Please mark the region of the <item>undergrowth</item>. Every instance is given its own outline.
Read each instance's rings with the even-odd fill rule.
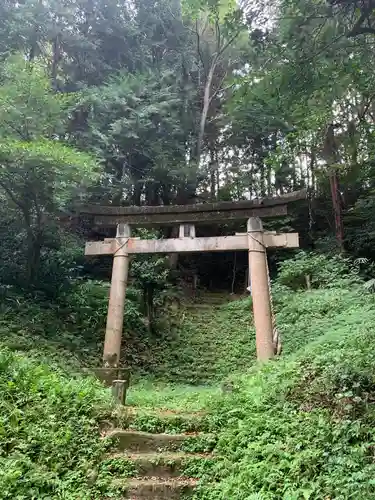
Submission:
[[[345,291],[341,291],[346,303],[340,306],[338,290],[332,295],[322,295],[318,302],[324,310],[331,305],[326,317],[314,318],[314,325],[308,328],[308,309],[301,307],[305,329],[292,344],[301,346],[294,354],[260,368],[255,366],[246,373],[233,379],[235,389],[217,402],[213,402],[210,420],[220,434],[216,451],[219,457],[215,471],[197,492],[195,498],[203,500],[216,500],[232,498],[237,500],[274,499],[326,499],[373,498],[375,494],[375,463],[374,459],[375,439],[375,355],[373,345],[373,327],[375,320],[375,303],[372,297],[357,293],[356,297]],[[283,315],[291,321],[293,317],[298,321],[296,303],[292,301],[289,308],[283,308]],[[306,346],[301,340],[304,332],[311,341],[312,328],[316,328],[316,338]],[[296,295],[295,299],[302,307],[303,303]],[[324,308],[323,297],[328,299]],[[339,312],[334,311],[337,302]]]
[[[198,386],[192,386],[185,384],[164,383],[159,381],[147,380],[140,380],[130,386],[127,401],[128,405],[141,406],[144,408],[159,408],[177,412],[196,412],[202,410],[208,406],[211,401],[221,394],[220,386],[216,385]]]
[[[215,462],[192,464],[202,479],[194,498],[204,500],[232,500],[366,499],[375,497],[375,368],[372,327],[375,323],[375,298],[364,292],[360,282],[354,281],[352,287],[330,286],[310,291],[294,290],[278,284],[273,288],[277,325],[282,335],[283,357],[262,367],[255,364],[255,348],[250,298],[221,305],[182,308],[176,314],[175,327],[161,335],[133,345],[135,373],[128,396],[128,404],[143,408],[131,425],[149,432],[174,432],[202,430],[208,433],[205,441],[194,436],[184,445],[187,452],[215,450]],[[69,319],[62,306],[50,308],[14,297],[15,305],[3,304],[0,316],[0,497],[6,499],[90,499],[119,498],[120,492],[112,480],[118,473],[124,478],[135,473],[127,464],[102,461],[109,445],[101,436],[101,421],[123,417],[114,408],[109,392],[93,379],[80,375],[81,366],[97,364],[102,341],[101,318],[76,311]],[[87,336],[74,335],[73,324],[80,324],[83,317]],[[228,391],[222,392],[220,384],[223,379],[229,379]],[[154,408],[164,409],[164,418],[151,413]],[[136,350],[144,347],[144,352],[139,356]],[[189,422],[181,417],[190,413]]]
[[[48,499],[52,498],[71,499],[103,499],[103,493],[112,490],[111,478],[104,475],[98,476],[98,466],[108,445],[100,436],[100,422],[113,413],[114,406],[107,391],[97,382],[90,378],[70,379],[60,372],[3,349],[0,354],[0,494],[2,499]]]
[[[150,359],[149,369],[154,377],[176,383],[188,383],[197,385],[219,383],[225,378],[249,369],[256,361],[255,340],[255,332],[253,324],[251,298],[246,298],[215,307],[186,308],[180,311],[177,326],[172,333],[157,341]],[[274,304],[276,315],[276,323],[281,335],[284,355],[290,353],[306,345],[312,340],[325,333],[326,329],[332,322],[333,318],[339,318],[353,301],[358,303],[358,284],[350,289],[335,288],[314,290],[310,292],[300,291],[294,292],[283,286],[275,285],[274,290]]]
[[[15,352],[22,352],[36,360],[56,366],[70,375],[82,373],[82,369],[100,365],[108,303],[108,284],[89,280],[75,283],[66,295],[61,295],[57,301],[47,300],[44,296],[26,295],[10,287],[0,287],[0,346]],[[125,313],[124,343],[127,347],[124,363],[136,367],[146,363],[146,353],[148,353],[148,342],[138,303],[138,290],[128,288]]]
[[[125,327],[123,342],[124,363],[131,368],[133,381],[154,380],[159,388],[165,384],[183,386],[194,384],[199,387],[218,384],[228,376],[248,369],[256,360],[254,331],[250,298],[230,302],[223,305],[186,304],[176,311],[169,311],[171,317],[165,322],[160,322],[158,331],[151,333],[146,330],[136,306],[135,292],[130,290],[126,306]],[[71,375],[81,373],[83,367],[99,366],[100,362],[107,306],[107,290],[95,282],[81,283],[76,291],[60,302],[50,303],[41,300],[37,301],[9,292],[0,299],[0,345],[16,352],[22,352],[35,359],[58,367]],[[293,352],[325,332],[326,326],[355,300],[360,287],[358,283],[350,289],[336,288],[318,289],[307,293],[303,291],[293,292],[285,286],[275,285],[273,294],[277,325],[281,333],[284,355]],[[148,388],[142,394],[147,399]],[[178,388],[180,396],[184,389]],[[158,394],[153,388],[154,398]]]

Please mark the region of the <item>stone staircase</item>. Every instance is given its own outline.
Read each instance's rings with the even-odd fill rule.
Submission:
[[[123,493],[115,500],[126,499],[139,500],[152,499],[156,500],[189,498],[198,484],[200,477],[200,472],[214,463],[214,459],[211,451],[215,443],[215,437],[206,432],[198,432],[197,428],[205,429],[205,417],[201,414],[181,414],[172,412],[143,410],[131,408],[127,412],[128,423],[126,428],[120,429],[108,429],[105,433],[105,437],[110,439],[114,444],[113,449],[106,458],[106,462],[111,465],[114,478],[114,484]],[[143,430],[151,427],[151,433]]]

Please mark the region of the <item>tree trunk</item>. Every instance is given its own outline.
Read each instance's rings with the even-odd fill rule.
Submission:
[[[53,42],[52,57],[52,63],[51,74],[52,86],[55,91],[59,90],[58,89],[57,75],[58,73],[58,66],[60,59],[60,50],[59,35],[56,35]]]
[[[245,271],[244,288],[244,294],[246,294],[248,293],[248,289],[250,285],[249,280],[249,268],[250,267],[246,266]]]
[[[148,181],[145,187],[146,205],[154,206],[158,205],[158,192],[157,194],[158,187],[156,183],[152,181]]]
[[[212,82],[215,70],[217,63],[217,56],[215,56],[212,61],[207,77],[204,90],[203,108],[201,113],[199,130],[197,144],[197,148],[196,159],[197,165],[199,168],[203,144],[204,136],[207,117],[211,100],[211,92]]]
[[[306,287],[308,291],[311,291],[312,288],[311,283],[311,276],[309,275],[305,275],[305,277]]]
[[[133,198],[133,204],[136,206],[140,206],[141,204],[142,185],[140,179],[135,179],[134,183]]]
[[[334,215],[335,227],[336,238],[340,251],[344,251],[344,240],[343,227],[342,216],[341,203],[338,184],[338,179],[337,172],[334,170],[330,175],[330,183],[332,202]]]
[[[39,230],[35,235],[31,227],[27,231],[28,246],[27,257],[26,270],[27,284],[32,285],[36,283],[39,274],[42,243],[42,234]]]
[[[267,192],[266,189],[266,184],[265,167],[263,163],[261,163],[258,159],[258,167],[260,171],[260,195],[261,197],[265,197]]]
[[[215,149],[213,148],[214,147],[210,148],[210,195],[211,201],[215,201],[217,197],[216,195],[217,191],[216,179],[217,177],[217,162]]]
[[[161,187],[161,191],[160,195],[162,200],[162,203],[166,206],[170,205],[171,203],[171,186],[164,183],[163,183]]]
[[[178,255],[177,253],[173,253],[168,255],[169,266],[171,270],[176,270],[178,265]],[[174,226],[172,229],[171,234],[171,238],[177,238],[179,234],[179,228],[178,226]]]
[[[144,313],[147,319],[147,327],[150,332],[152,328],[153,318],[154,315],[153,312],[154,307],[153,306],[154,290],[153,286],[146,286],[143,291]]]

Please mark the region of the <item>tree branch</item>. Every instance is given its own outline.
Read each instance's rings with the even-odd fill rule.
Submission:
[[[358,114],[358,119],[360,123],[362,122],[366,115],[368,111],[370,106],[375,98],[375,93],[371,94],[373,95],[370,95],[365,106],[364,107],[361,113]]]
[[[369,33],[374,34],[375,34],[375,29],[370,27],[361,26],[362,24],[365,20],[369,16],[371,12],[371,8],[367,7],[361,14],[359,18],[353,27],[347,35],[347,38],[352,38],[361,34]]]
[[[348,39],[349,38],[352,38],[356,36],[358,36],[362,34],[375,34],[375,28],[369,27],[363,27],[359,28],[355,31],[353,30],[347,34]]]
[[[0,187],[2,187],[5,192],[17,207],[23,210],[25,209],[25,205],[17,199],[10,189],[4,182],[0,181]]]
[[[217,55],[218,59],[226,50],[236,39],[239,35],[241,31],[241,29],[239,29],[223,46],[218,53]]]
[[[217,53],[221,52],[220,51],[221,39],[221,35],[220,26],[218,20],[216,20],[215,23],[216,34],[217,40]]]
[[[222,85],[224,81],[228,74],[228,71],[226,70],[220,82],[217,87],[212,93],[209,100],[210,105],[212,101],[221,90],[225,90],[222,87]],[[225,89],[230,88],[234,85],[232,84],[229,86],[225,87]]]
[[[28,132],[24,133],[22,130],[6,120],[3,122],[8,126],[22,138],[23,140],[28,141],[29,141],[30,138]]]
[[[196,20],[196,28],[197,46],[197,51],[200,59],[202,63],[203,68],[205,71],[205,63],[201,49],[200,37],[198,25],[198,20]]]

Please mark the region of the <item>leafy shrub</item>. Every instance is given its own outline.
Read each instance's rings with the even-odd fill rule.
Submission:
[[[8,286],[0,287],[0,345],[7,346],[11,349],[26,352],[38,359],[51,362],[52,358],[60,368],[77,372],[84,366],[97,366],[100,362],[103,347],[104,335],[108,304],[109,284],[91,280],[73,280],[68,291],[60,293],[58,301],[52,302],[46,301],[44,293],[37,301],[34,293],[27,297],[14,287]],[[146,329],[143,320],[140,303],[140,293],[136,289],[128,288],[125,308],[124,327],[124,339],[126,362],[132,361],[132,365],[137,363],[139,350],[143,355],[146,350],[144,345]]]
[[[77,281],[74,289],[64,297],[64,310],[71,324],[70,328],[75,330],[82,340],[96,346],[96,351],[101,353],[103,347],[105,327],[108,307],[109,283],[90,280],[84,280],[82,281]],[[124,357],[124,362],[133,366],[139,361],[138,352],[142,355],[147,348],[144,343],[146,334],[146,329],[142,312],[141,295],[139,290],[129,287],[126,292],[126,301],[124,311],[124,321],[123,344],[126,348],[123,353]]]
[[[96,480],[98,465],[105,451],[106,444],[100,437],[100,420],[112,413],[113,405],[107,392],[98,383],[91,379],[67,379],[58,371],[52,372],[46,367],[3,349],[0,353],[0,387],[2,396],[0,403],[0,481],[1,499],[23,499],[36,498],[40,499],[63,498],[82,500],[103,498],[103,489],[109,488],[109,478],[101,478],[100,487]]]
[[[358,296],[361,292],[360,287],[354,287],[350,290],[340,288],[336,288],[315,290],[308,292],[289,293],[281,297],[276,295],[275,305],[276,315],[276,323],[280,331],[284,355],[290,353],[294,352],[306,346],[311,342],[324,335],[331,325],[333,321],[344,321],[347,310],[351,308],[352,304],[358,304]]]
[[[283,261],[279,266],[279,270],[277,278],[277,282],[290,288],[296,290],[307,288],[307,279],[309,280],[312,288],[321,288],[328,287],[347,286],[354,282],[358,282],[359,278],[355,268],[351,263],[351,261],[340,256],[331,256],[315,253],[300,252],[292,259]]]
[[[194,497],[200,500],[216,500],[232,498],[238,500],[259,499],[266,500],[289,499],[358,498],[362,499],[373,498],[375,494],[373,449],[374,443],[375,410],[372,403],[375,393],[375,352],[373,348],[373,326],[375,319],[375,304],[372,296],[362,295],[357,288],[356,295],[346,295],[346,304],[336,316],[333,311],[325,325],[324,332],[306,347],[289,357],[262,367],[255,367],[235,379],[235,391],[212,403],[211,421],[219,433],[217,451],[219,459],[214,471]]]
[[[0,279],[3,284],[15,286],[25,293],[32,292],[37,295],[43,294],[48,299],[56,300],[61,293],[65,293],[70,289],[72,282],[83,274],[85,262],[84,250],[84,241],[62,229],[51,219],[44,225],[41,244],[40,263],[37,280],[31,285],[26,281],[25,262],[27,258],[27,243],[25,230],[20,223],[20,214],[15,210],[5,206],[0,209],[0,248],[2,255],[0,266]]]
[[[44,246],[41,255],[41,263],[38,277],[38,281],[35,285],[37,289],[45,294],[47,298],[53,299],[57,299],[60,294],[69,292],[71,287],[75,285],[75,280],[81,276],[85,264],[84,247],[84,241],[58,228],[54,225],[50,225],[45,235]]]
[[[147,372],[161,379],[176,382],[198,384],[221,381],[222,379],[247,369],[256,362],[255,337],[251,297],[214,307],[203,304],[191,304],[177,311],[175,325],[158,337],[150,344],[150,358]],[[334,288],[295,292],[283,285],[276,283],[272,288],[276,323],[281,335],[283,354],[293,353],[324,334],[334,318],[339,319],[352,304],[358,303],[357,295],[361,287],[354,286],[350,289]]]
[[[142,292],[142,311],[148,322],[149,329],[155,333],[155,321],[157,308],[163,305],[162,294],[169,286],[168,280],[170,271],[167,258],[156,255],[138,255],[136,259],[132,262],[130,272],[134,285]],[[158,235],[154,232],[142,229],[138,229],[136,234],[145,239],[156,238]]]

